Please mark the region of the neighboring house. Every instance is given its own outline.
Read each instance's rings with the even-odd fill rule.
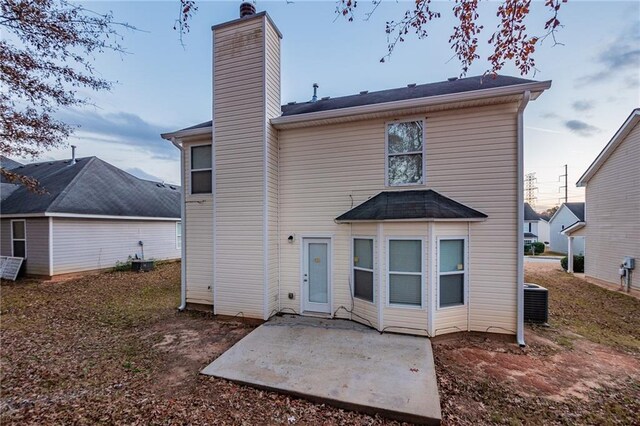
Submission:
[[[542,242],[549,245],[549,222],[539,214],[526,202],[524,205],[524,239],[525,243],[538,242]]]
[[[586,213],[581,227],[575,226],[573,230],[567,232],[572,238],[586,238],[585,275],[591,278],[615,284],[620,284],[619,268],[625,256],[629,256],[635,259],[636,266],[631,276],[631,286],[640,290],[640,172],[640,109],[635,109],[578,181],[576,186],[585,187],[586,205]]]
[[[286,105],[280,104],[280,33],[266,13],[261,12],[213,27],[213,120],[161,136],[181,149],[184,207],[183,305],[203,305],[222,315],[267,319],[278,312],[348,318],[382,330],[430,336],[468,330],[516,334],[522,344],[523,280],[523,113],[528,101],[537,98],[551,83],[503,76],[474,77]]]
[[[0,204],[0,256],[25,257],[26,274],[50,276],[114,267],[117,261],[126,261],[128,257],[138,255],[150,259],[176,259],[180,257],[180,187],[139,179],[95,157],[45,162],[17,166],[12,171],[38,180],[43,193],[35,193],[21,185],[5,184],[12,189]]]
[[[570,202],[568,203],[563,203],[554,214],[549,221],[550,233],[550,245],[549,247],[551,251],[566,254],[568,253],[568,240],[566,236],[562,234],[565,229],[579,222],[584,222],[585,202]],[[578,237],[573,240],[572,251],[574,255],[584,255],[585,249],[584,237]]]

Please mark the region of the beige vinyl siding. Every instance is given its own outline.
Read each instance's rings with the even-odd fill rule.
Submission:
[[[48,218],[27,218],[26,221],[26,273],[34,275],[49,275],[49,225]],[[0,248],[2,256],[12,256],[11,219],[2,219],[0,228],[1,240]]]
[[[126,262],[128,256],[142,255],[138,241],[144,241],[144,255],[146,259],[166,260],[167,259],[180,259],[180,250],[176,248],[176,221],[150,221],[138,220],[53,218],[53,275],[115,267],[117,261]]]
[[[278,255],[280,242],[277,235],[278,223],[278,132],[267,122],[266,127],[266,148],[267,160],[266,187],[268,227],[268,286],[267,303],[268,315],[270,316],[278,310],[278,278],[279,268]],[[264,20],[265,28],[266,65],[265,70],[266,94],[266,118],[270,119],[280,115],[281,102],[280,89],[281,80],[280,73],[280,37],[268,20]]]
[[[188,141],[183,141],[183,147],[185,154],[184,184],[186,202],[185,206],[186,226],[183,226],[183,243],[185,248],[186,262],[185,266],[186,298],[187,303],[208,304],[213,304],[213,279],[214,275],[213,252],[213,194],[190,194],[191,147],[195,145],[211,144],[211,136],[203,138],[195,138]]]
[[[215,256],[215,313],[225,315],[236,315],[240,313],[246,317],[263,318],[265,310],[265,261],[264,242],[265,168],[264,160],[265,146],[265,64],[264,17],[245,20],[214,30],[213,97],[213,107],[215,162]]]
[[[636,269],[632,277],[632,285],[636,288],[640,288],[640,230],[640,175],[637,168],[640,163],[640,125],[636,125],[595,174],[588,182],[586,188],[586,222],[585,273],[588,276],[616,284],[620,283],[618,270],[624,256],[633,256],[636,260]]]
[[[516,129],[516,103],[491,106],[436,112],[426,115],[426,185],[417,188],[430,188],[487,214],[489,218],[484,222],[473,224],[469,243],[470,294],[470,329],[515,333],[516,323],[517,186]],[[314,127],[281,130],[279,135],[280,151],[280,240],[285,242],[288,235],[334,236],[333,293],[333,311],[342,306],[351,306],[348,281],[350,274],[350,225],[334,223],[336,217],[385,189],[385,120],[378,119]],[[300,242],[292,244],[283,243],[281,252],[281,302],[283,307],[298,311],[300,307]],[[384,307],[383,325],[404,325],[426,329],[428,309],[419,310],[411,314]],[[412,234],[428,239],[428,225],[419,223],[412,225],[402,224]],[[399,225],[387,223],[384,227],[385,238],[395,232],[406,232]],[[283,296],[290,292],[297,296],[293,302]],[[501,259],[499,269],[495,263],[495,258]]]

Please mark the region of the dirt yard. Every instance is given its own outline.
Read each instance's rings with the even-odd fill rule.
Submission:
[[[253,328],[238,321],[218,321],[205,314],[176,313],[179,296],[179,264],[167,264],[150,273],[113,272],[55,283],[24,280],[17,283],[2,283],[0,313],[1,374],[0,389],[0,423],[35,424],[382,424],[388,421],[253,389],[198,375],[198,371]],[[640,302],[571,277],[544,264],[535,264],[528,270],[527,281],[539,283],[551,291],[551,327],[527,327],[528,348],[520,349],[509,340],[480,334],[456,335],[433,341],[445,424],[637,424],[640,408]]]

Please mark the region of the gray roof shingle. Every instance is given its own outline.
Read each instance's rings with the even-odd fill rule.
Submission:
[[[539,214],[533,210],[533,209],[528,203],[524,203],[524,220],[527,221],[537,221],[541,218]]]
[[[66,213],[95,215],[180,218],[180,187],[173,185],[169,185],[140,179],[96,157],[79,158],[75,164],[68,160],[37,163],[21,166],[13,170],[17,173],[35,178],[46,193],[42,194],[35,193],[22,186],[12,192],[0,205],[0,214],[51,213]]]
[[[407,191],[386,191],[380,193],[336,218],[338,222],[395,220],[454,219],[485,219],[487,215],[455,201],[432,190],[409,190]]]
[[[569,202],[564,204],[579,220],[580,221],[584,221],[585,203],[583,202]]]

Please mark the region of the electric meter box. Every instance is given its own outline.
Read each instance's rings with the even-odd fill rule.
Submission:
[[[635,260],[633,257],[629,256],[625,256],[623,262],[623,268],[627,269],[631,269],[630,270],[635,268]]]

